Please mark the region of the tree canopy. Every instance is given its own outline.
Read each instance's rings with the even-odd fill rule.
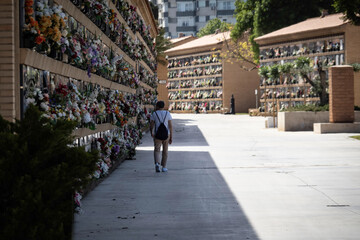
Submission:
[[[254,55],[255,60],[258,59],[258,47],[254,40],[257,37],[304,20],[308,18],[319,16],[321,15],[321,10],[326,9],[329,13],[333,13],[335,11],[332,5],[333,1],[331,0],[237,0],[235,3],[236,8],[235,12],[237,21],[231,33],[233,39],[240,39],[246,31],[250,31],[250,41]]]
[[[171,41],[164,36],[165,34],[165,29],[160,27],[158,30],[159,34],[156,37],[155,43],[156,42],[155,48],[156,46],[157,57],[157,61],[163,64],[165,64],[165,62],[161,59],[165,58],[165,51],[171,48]]]
[[[334,4],[333,5],[338,12],[343,12],[345,15],[345,19],[349,20],[355,25],[360,25],[360,0],[334,0]]]
[[[230,23],[224,22],[217,18],[215,18],[208,21],[208,23],[202,28],[201,28],[197,35],[199,37],[200,37],[215,33],[218,28],[221,32],[228,31],[229,31],[232,26]]]

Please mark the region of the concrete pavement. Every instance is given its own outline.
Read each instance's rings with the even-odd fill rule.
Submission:
[[[153,163],[152,141],[149,134],[145,135],[143,142],[137,149],[137,160],[125,162],[82,201],[84,213],[75,216],[74,239],[96,239],[100,240],[127,239],[270,239],[278,240],[309,239],[360,239],[360,141],[349,138],[352,134],[327,134],[321,135],[310,132],[279,132],[275,129],[264,129],[264,118],[239,115],[185,115],[173,114],[175,135],[174,142],[169,148],[168,173],[155,173]]]

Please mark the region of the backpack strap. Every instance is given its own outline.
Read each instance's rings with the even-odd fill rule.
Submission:
[[[161,122],[158,116],[157,111],[155,111],[155,113],[160,123],[161,123]]]
[[[167,112],[168,114],[167,110],[164,118],[163,120],[163,124],[164,123],[167,116]]]
[[[165,122],[165,120],[167,116],[167,110],[165,116],[163,120],[163,122],[161,122],[159,117],[157,113],[157,111],[155,111],[155,113],[160,123],[160,124]]]

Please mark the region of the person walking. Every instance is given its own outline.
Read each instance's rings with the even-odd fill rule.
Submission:
[[[162,101],[158,101],[156,104],[156,109],[152,114],[150,118],[150,129],[151,135],[154,140],[154,151],[155,171],[160,173],[160,165],[162,168],[162,172],[167,172],[168,170],[166,167],[167,163],[168,153],[168,145],[172,143],[173,130],[172,129],[172,118],[171,113],[164,109],[165,103]],[[163,147],[162,152],[162,157],[161,154],[161,146]],[[161,157],[161,163],[159,162]]]

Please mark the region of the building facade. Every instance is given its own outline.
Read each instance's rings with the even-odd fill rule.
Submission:
[[[321,17],[311,18],[304,21],[275,31],[257,38],[254,40],[260,45],[260,66],[271,66],[275,64],[282,64],[292,62],[301,56],[310,58],[314,69],[310,76],[313,81],[320,77],[317,69],[321,67],[327,81],[328,77],[328,68],[332,66],[356,63],[360,62],[360,27],[351,24],[343,20],[342,14],[334,14]],[[286,108],[293,106],[314,103],[319,103],[320,99],[318,95],[313,91],[313,87],[298,75],[293,74],[281,79],[261,79],[260,86],[260,102],[261,110],[267,112],[271,112]],[[355,105],[360,107],[360,73],[355,73],[354,82]]]
[[[256,71],[244,71],[236,64],[232,64],[221,59],[221,52],[228,50],[225,41],[230,41],[230,34],[228,32],[208,35],[174,47],[166,52],[168,59],[168,74],[167,81],[169,110],[176,113],[189,113],[200,112],[213,113],[225,113],[230,112],[232,95],[234,97],[235,109],[235,113],[248,112],[248,109],[256,107],[256,98],[254,93],[258,86],[259,77]],[[167,97],[159,94],[159,98],[163,98]]]
[[[234,16],[235,4],[235,0],[157,0],[156,4],[159,6],[159,25],[165,29],[166,33],[166,37],[176,38],[180,36],[187,36],[191,35],[195,36],[200,29],[204,27],[209,20],[216,18],[218,18],[223,21],[234,24],[237,20]]]

